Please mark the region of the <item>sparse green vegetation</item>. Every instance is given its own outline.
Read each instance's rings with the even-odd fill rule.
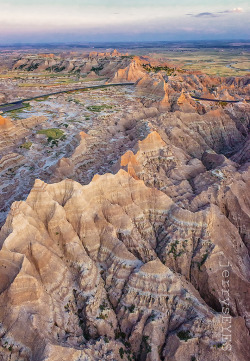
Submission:
[[[132,305],[128,307],[128,309],[130,313],[134,313],[135,307],[135,306],[133,303]]]
[[[132,59],[134,58],[134,55],[123,55],[122,54],[121,59],[127,59],[125,58]]]
[[[103,70],[104,66],[102,65],[101,65],[97,67],[93,67],[92,66],[91,71],[93,71],[98,74],[99,74],[100,71]]]
[[[84,104],[78,99],[70,97],[69,99],[68,97],[68,101],[71,102],[75,102],[73,103],[78,104],[84,106]]]
[[[89,111],[96,112],[100,112],[106,109],[112,109],[112,106],[108,105],[104,105],[106,104],[102,105],[97,105],[87,106],[87,108]]]
[[[32,142],[26,142],[24,143],[19,147],[22,148],[29,150],[31,148],[32,144]]]
[[[147,336],[143,335],[142,337],[141,350],[143,350],[143,348],[146,352],[146,354],[151,352],[151,347],[148,342],[149,336]]]
[[[70,311],[70,307],[69,309],[70,306],[68,302],[64,307],[65,311],[68,312]]]
[[[191,336],[189,331],[187,330],[185,331],[183,330],[179,332],[178,331],[177,335],[179,339],[185,341],[185,342],[192,338],[192,336]]]
[[[171,75],[175,72],[175,68],[171,68],[167,66],[156,66],[156,67],[148,65],[149,64],[142,64],[143,68],[149,72],[156,72],[154,73],[161,71],[166,71],[167,75]]]
[[[55,128],[50,128],[52,129],[45,129],[39,130],[38,129],[37,134],[45,134],[47,137],[48,142],[51,142],[53,146],[58,144],[58,140],[62,140],[66,137],[63,131],[59,129]]]
[[[197,262],[198,266],[199,271],[201,267],[204,263],[205,263],[209,255],[209,253],[207,250],[206,253],[204,253],[200,262]]]
[[[11,352],[13,351],[13,345],[8,345],[8,341],[5,341],[3,345],[1,346],[5,349],[6,349]]]
[[[205,262],[207,260],[209,253],[208,255],[208,250],[203,256],[201,262],[200,263],[201,267]]]
[[[229,104],[228,103],[224,101],[219,101],[218,104],[222,107],[224,108],[225,107]]]
[[[126,335],[124,332],[120,332],[117,330],[116,329],[115,335],[115,339],[120,339],[118,338],[125,339]]]
[[[64,66],[53,65],[53,66],[46,68],[46,71],[49,71],[60,72],[66,69],[66,67]]]
[[[48,99],[50,97],[48,96],[44,96],[39,98],[33,99],[33,100],[37,102],[42,102]]]
[[[125,349],[121,348],[119,350],[120,357],[123,359],[124,355],[124,350]]]
[[[97,318],[97,319],[101,319],[104,320],[108,318],[108,315],[106,314],[100,313],[100,314]]]
[[[99,307],[100,310],[103,311],[109,307],[107,305],[104,301]]]
[[[171,245],[170,249],[168,253],[168,255],[171,254],[173,254],[175,261],[176,259],[176,258],[180,256],[185,252],[184,249],[182,249],[179,251],[177,251],[178,245],[179,245],[179,241],[177,240],[175,241],[174,241]],[[183,243],[183,247],[185,247],[184,245]]]
[[[39,63],[33,63],[27,67],[26,70],[28,71],[32,71],[36,70],[39,66]]]
[[[6,173],[8,175],[14,175],[15,174],[15,170],[18,168],[9,168]]]
[[[221,343],[216,344],[216,348],[221,348],[223,345],[223,343],[219,342]]]
[[[71,73],[79,75],[81,71],[81,69],[80,68],[76,69],[75,70],[75,66],[70,72]]]
[[[208,87],[209,92],[211,93],[216,90],[217,86],[216,88],[216,85],[212,85],[211,87]]]

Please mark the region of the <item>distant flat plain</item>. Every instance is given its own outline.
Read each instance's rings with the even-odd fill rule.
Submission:
[[[159,48],[150,49],[150,53],[141,48],[138,55],[144,55],[171,63],[185,70],[197,71],[201,71],[209,75],[228,76],[245,76],[250,74],[250,50],[234,49],[187,49],[183,48],[174,50],[170,50]]]

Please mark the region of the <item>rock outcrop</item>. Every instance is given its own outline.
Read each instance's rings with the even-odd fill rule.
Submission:
[[[13,125],[10,119],[9,118],[5,118],[0,115],[0,131],[5,131],[13,127]]]
[[[158,190],[146,187],[142,181],[135,180],[122,170],[115,175],[109,174],[97,177],[86,187],[69,180],[49,185],[38,180],[26,201],[14,203],[0,235],[1,245],[0,258],[2,262],[0,308],[0,318],[4,321],[1,327],[1,353],[4,360],[11,356],[12,360],[23,359],[50,360],[67,359],[76,360],[80,357],[88,357],[92,360],[104,359],[130,360],[133,356],[149,360],[183,360],[195,356],[208,360],[247,360],[249,337],[242,317],[232,317],[232,333],[233,351],[225,351],[229,343],[221,340],[221,315],[207,306],[190,282],[173,270],[171,262],[163,259],[164,252],[174,259],[180,252],[179,247],[183,247],[183,253],[186,258],[193,246],[192,242],[206,230],[206,217],[215,217],[216,211],[202,212],[196,215],[177,207],[169,197]],[[215,263],[218,271],[219,259],[225,260],[223,243],[215,244],[216,237],[208,241],[203,233],[203,245],[196,256],[197,263],[205,245],[213,250],[202,269],[212,269],[215,276]],[[173,243],[166,241],[175,228],[174,222],[189,225],[189,232],[184,235],[187,240],[180,241],[180,235],[173,235],[173,240],[178,238],[179,242],[174,252]],[[214,221],[227,232],[223,224],[225,217],[221,216]],[[237,333],[240,328],[244,347],[238,343]],[[240,269],[243,274],[249,260],[245,259]],[[25,333],[21,331],[24,324],[30,324]],[[245,253],[243,247],[236,252]],[[228,257],[230,251],[226,244]],[[209,221],[209,227],[215,228]],[[219,272],[216,277],[219,283]]]
[[[249,194],[250,180],[249,157],[249,104],[242,102],[235,104],[215,103],[211,100],[221,97],[225,100],[239,99],[249,91],[249,82],[245,79],[210,77],[201,73],[185,72],[145,57],[133,57],[115,51],[93,52],[82,54],[81,59],[75,54],[25,56],[14,63],[14,69],[41,72],[51,67],[58,72],[76,72],[93,78],[97,75],[116,83],[135,82],[135,86],[98,89],[90,93],[54,95],[49,101],[48,123],[45,130],[45,117],[33,117],[14,120],[0,116],[0,195],[1,220],[6,219],[0,231],[0,361],[78,361],[82,360],[153,361],[248,361],[250,353],[250,205]],[[206,102],[192,99],[191,94],[210,99]]]
[[[0,114],[0,153],[5,152],[10,148],[13,147],[13,143],[20,142],[23,138],[29,134],[29,129],[33,127],[46,121],[46,116],[35,116],[25,119],[21,119],[14,122],[9,118],[3,117]]]
[[[115,74],[113,78],[110,81],[110,83],[132,82],[135,82],[142,78],[145,74],[145,72],[139,60],[135,59],[124,69],[119,69]]]

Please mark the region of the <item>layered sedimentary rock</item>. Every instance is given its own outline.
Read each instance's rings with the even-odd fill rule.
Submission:
[[[161,109],[168,110],[170,109],[169,96],[170,92],[169,88],[162,75],[149,74],[145,74],[144,76],[137,81],[136,86],[137,94],[140,96],[145,96],[149,98],[151,98],[152,104],[157,106]]]
[[[87,108],[77,99],[81,108],[87,115],[78,119],[86,124],[68,146],[69,151],[51,166],[50,160],[33,157],[45,171],[41,175],[42,181],[29,179],[31,191],[25,201],[14,202],[0,234],[0,359],[4,361],[114,360],[159,361],[245,361],[249,360],[250,300],[250,252],[249,223],[250,216],[249,185],[249,105],[245,102],[230,104],[194,101],[190,94],[227,100],[239,98],[249,90],[249,82],[242,79],[225,79],[175,70],[168,76],[166,63],[158,72],[159,64],[141,59],[122,56],[118,52],[106,53],[93,52],[85,56],[82,64],[53,57],[42,57],[41,66],[45,64],[65,66],[64,70],[108,76],[111,82],[136,82],[134,92],[127,88],[126,97],[134,97],[135,103],[121,103],[125,108],[117,115],[115,107],[110,114],[102,112],[86,125],[89,108],[98,112],[103,107],[87,103]],[[0,160],[0,173],[4,173],[2,208],[14,200],[13,189],[24,190],[20,182],[28,155],[12,147],[13,139],[18,145],[42,119],[26,119],[13,121],[0,117],[0,136],[2,149],[8,149]],[[27,60],[18,64],[27,70],[34,62]],[[40,150],[39,145],[32,145],[30,155]],[[14,168],[20,168],[20,177],[13,177]],[[71,129],[70,119],[66,125]]]
[[[25,157],[20,154],[16,153],[8,153],[8,154],[3,156],[0,160],[0,173],[7,170],[8,169],[12,169],[13,167],[17,167],[24,163],[25,163]]]
[[[115,72],[119,70],[119,68],[126,67],[131,60],[128,54],[119,53],[116,49],[110,52],[100,53],[93,51],[88,54],[85,54],[85,56],[77,57],[73,54],[68,58],[62,55],[45,56],[39,53],[36,57],[32,56],[26,55],[16,61],[13,66],[12,70],[19,70],[31,72],[55,71],[59,73],[62,72],[74,72],[82,74],[87,74],[92,72],[96,75],[98,74],[110,77],[114,76]]]
[[[218,99],[222,101],[243,100],[248,96],[250,84],[248,77],[240,78],[236,78],[210,77],[201,73],[190,72],[181,70],[176,68],[169,68],[167,64],[156,62],[148,62],[142,58],[134,58],[132,62],[125,68],[117,71],[110,81],[115,82],[136,81],[137,93],[149,98],[146,102],[144,99],[144,104],[152,106],[153,100],[157,100],[156,104],[162,110],[170,109],[175,111],[180,110],[187,112],[194,112],[205,113],[205,108],[193,100],[190,95],[194,94],[199,97],[213,100]],[[171,71],[169,75],[168,71]]]
[[[144,138],[148,132],[148,130],[144,120],[158,115],[159,111],[155,108],[145,108],[142,106],[138,106],[136,111],[128,112],[124,110],[118,118],[116,115],[107,117],[102,119],[100,124],[97,123],[95,129],[90,129],[87,133],[83,131],[78,134],[76,138],[78,142],[78,145],[70,156],[61,158],[53,168],[50,182],[57,182],[63,179],[68,178],[74,179],[82,184],[86,184],[90,182],[94,175],[98,172],[102,174],[112,170],[114,164],[127,149],[133,148],[137,141],[138,137]]]
[[[201,212],[197,215],[177,207],[169,197],[158,190],[146,187],[142,181],[133,179],[126,171],[120,171],[115,175],[96,176],[88,186],[82,186],[70,180],[48,185],[38,180],[26,201],[14,203],[5,225],[2,229],[0,258],[2,262],[0,308],[2,322],[1,335],[1,354],[4,361],[10,357],[14,360],[48,360],[89,358],[90,360],[109,359],[185,360],[194,357],[209,360],[247,360],[249,341],[243,318],[239,317],[232,318],[233,351],[223,350],[221,340],[221,315],[207,306],[190,282],[173,270],[171,262],[163,259],[163,253],[175,255],[172,244],[166,240],[174,230],[173,219],[189,226],[189,232],[184,235],[185,239],[180,240],[181,233],[177,237],[187,256],[193,248],[196,237],[203,235],[205,245],[214,249],[207,261],[214,272],[219,260],[224,261],[226,256],[222,243],[216,245],[213,233],[210,243],[205,238],[204,230],[211,231],[211,226],[206,226],[206,221],[215,214],[213,210]],[[242,256],[241,272],[243,276],[249,261]],[[225,217],[221,215],[216,221],[224,230]],[[236,335],[240,328],[244,343],[239,345]],[[203,250],[200,246],[195,260],[202,256]],[[29,326],[24,334],[21,327],[25,324]],[[162,262],[156,254],[160,251]],[[165,234],[162,240],[162,226]],[[231,251],[244,253],[244,249],[237,251]]]
[[[141,64],[140,60],[136,59],[134,59],[127,67],[123,69],[119,69],[115,74],[113,78],[109,81],[112,83],[115,82],[119,83],[120,82],[135,82],[142,78],[145,74],[145,72],[141,65]]]
[[[29,129],[33,127],[46,121],[46,116],[35,116],[25,119],[20,119],[14,122],[9,117],[2,117],[0,114],[0,156],[2,152],[6,153],[7,150],[15,145],[19,142],[26,136],[29,134]]]
[[[92,147],[90,146],[93,145],[94,141],[91,136],[87,134],[84,132],[80,132],[80,133],[78,137],[80,143],[70,158],[61,158],[55,168],[53,179],[53,181],[58,180],[60,180],[66,178],[73,178],[75,173],[79,167],[81,167],[86,159],[86,154],[88,151],[88,147]]]
[[[187,153],[190,151],[183,138],[183,150],[174,138],[165,137],[166,143],[157,132],[152,132],[145,140],[139,143],[137,153],[128,152],[120,159],[120,165],[127,170],[130,175],[137,179],[143,179],[147,185],[159,188],[183,208],[196,213],[198,219],[194,222],[200,224],[196,236],[198,241],[194,241],[193,249],[201,251],[203,255],[199,260],[191,250],[191,258],[188,257],[184,237],[189,237],[193,222],[188,219],[189,213],[184,217],[185,221],[181,219],[184,214],[179,211],[175,211],[169,222],[175,232],[171,234],[163,228],[160,237],[163,242],[157,251],[161,260],[186,277],[199,291],[208,304],[219,311],[220,305],[220,295],[217,282],[219,270],[209,273],[214,269],[207,264],[214,251],[218,252],[217,246],[224,248],[225,264],[228,259],[231,265],[232,288],[239,298],[244,300],[241,305],[232,301],[231,306],[235,313],[244,316],[249,328],[249,296],[245,298],[249,288],[248,278],[249,266],[249,220],[250,216],[248,192],[250,175],[249,170],[245,165],[240,169],[237,164],[229,160],[223,155],[219,155],[212,149],[206,151],[207,144],[203,145],[204,152],[201,158],[197,153],[195,158],[193,149],[191,155]],[[224,244],[222,240],[226,229],[234,234],[230,236],[234,241],[231,251],[226,236]],[[232,259],[232,251],[235,247],[243,252],[239,258],[239,263]],[[204,208],[206,212],[207,220],[198,220]],[[217,225],[218,219],[223,219],[221,215],[225,216],[222,227]],[[206,266],[200,278],[199,272],[202,265]],[[218,144],[214,143],[212,147],[216,149],[220,142],[218,138]],[[239,279],[237,269],[241,269]],[[248,272],[243,277],[244,269]],[[203,150],[200,144],[198,150]],[[183,233],[179,236],[180,228]],[[216,283],[218,287],[211,287]]]

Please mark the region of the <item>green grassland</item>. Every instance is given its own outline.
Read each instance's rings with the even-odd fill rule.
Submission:
[[[112,106],[103,104],[104,105],[93,105],[85,107],[90,111],[95,112],[100,112],[107,109],[111,109],[113,108]]]
[[[39,130],[38,129],[37,134],[44,134],[49,138],[54,139],[52,140],[57,139],[63,138],[61,137],[65,134],[64,133],[62,130],[55,128],[51,128],[49,129],[45,129]]]
[[[250,69],[250,61],[248,61],[247,57],[242,54],[233,57],[231,53],[226,51],[220,52],[213,52],[209,53],[204,51],[198,51],[194,52],[187,52],[183,54],[166,54],[167,58],[180,67],[185,70],[197,71],[201,71],[209,75],[228,76],[243,76],[247,74],[247,69]],[[244,69],[242,66],[243,63]]]
[[[229,76],[244,76],[250,73],[250,67],[249,52],[245,50],[239,49],[190,49],[181,48],[183,49],[170,50],[159,48],[150,49],[150,53],[148,53],[148,49],[143,49],[138,52],[138,55],[145,55],[158,60],[167,62],[170,68],[176,66],[181,68],[181,69],[193,71],[201,71],[208,75]]]

